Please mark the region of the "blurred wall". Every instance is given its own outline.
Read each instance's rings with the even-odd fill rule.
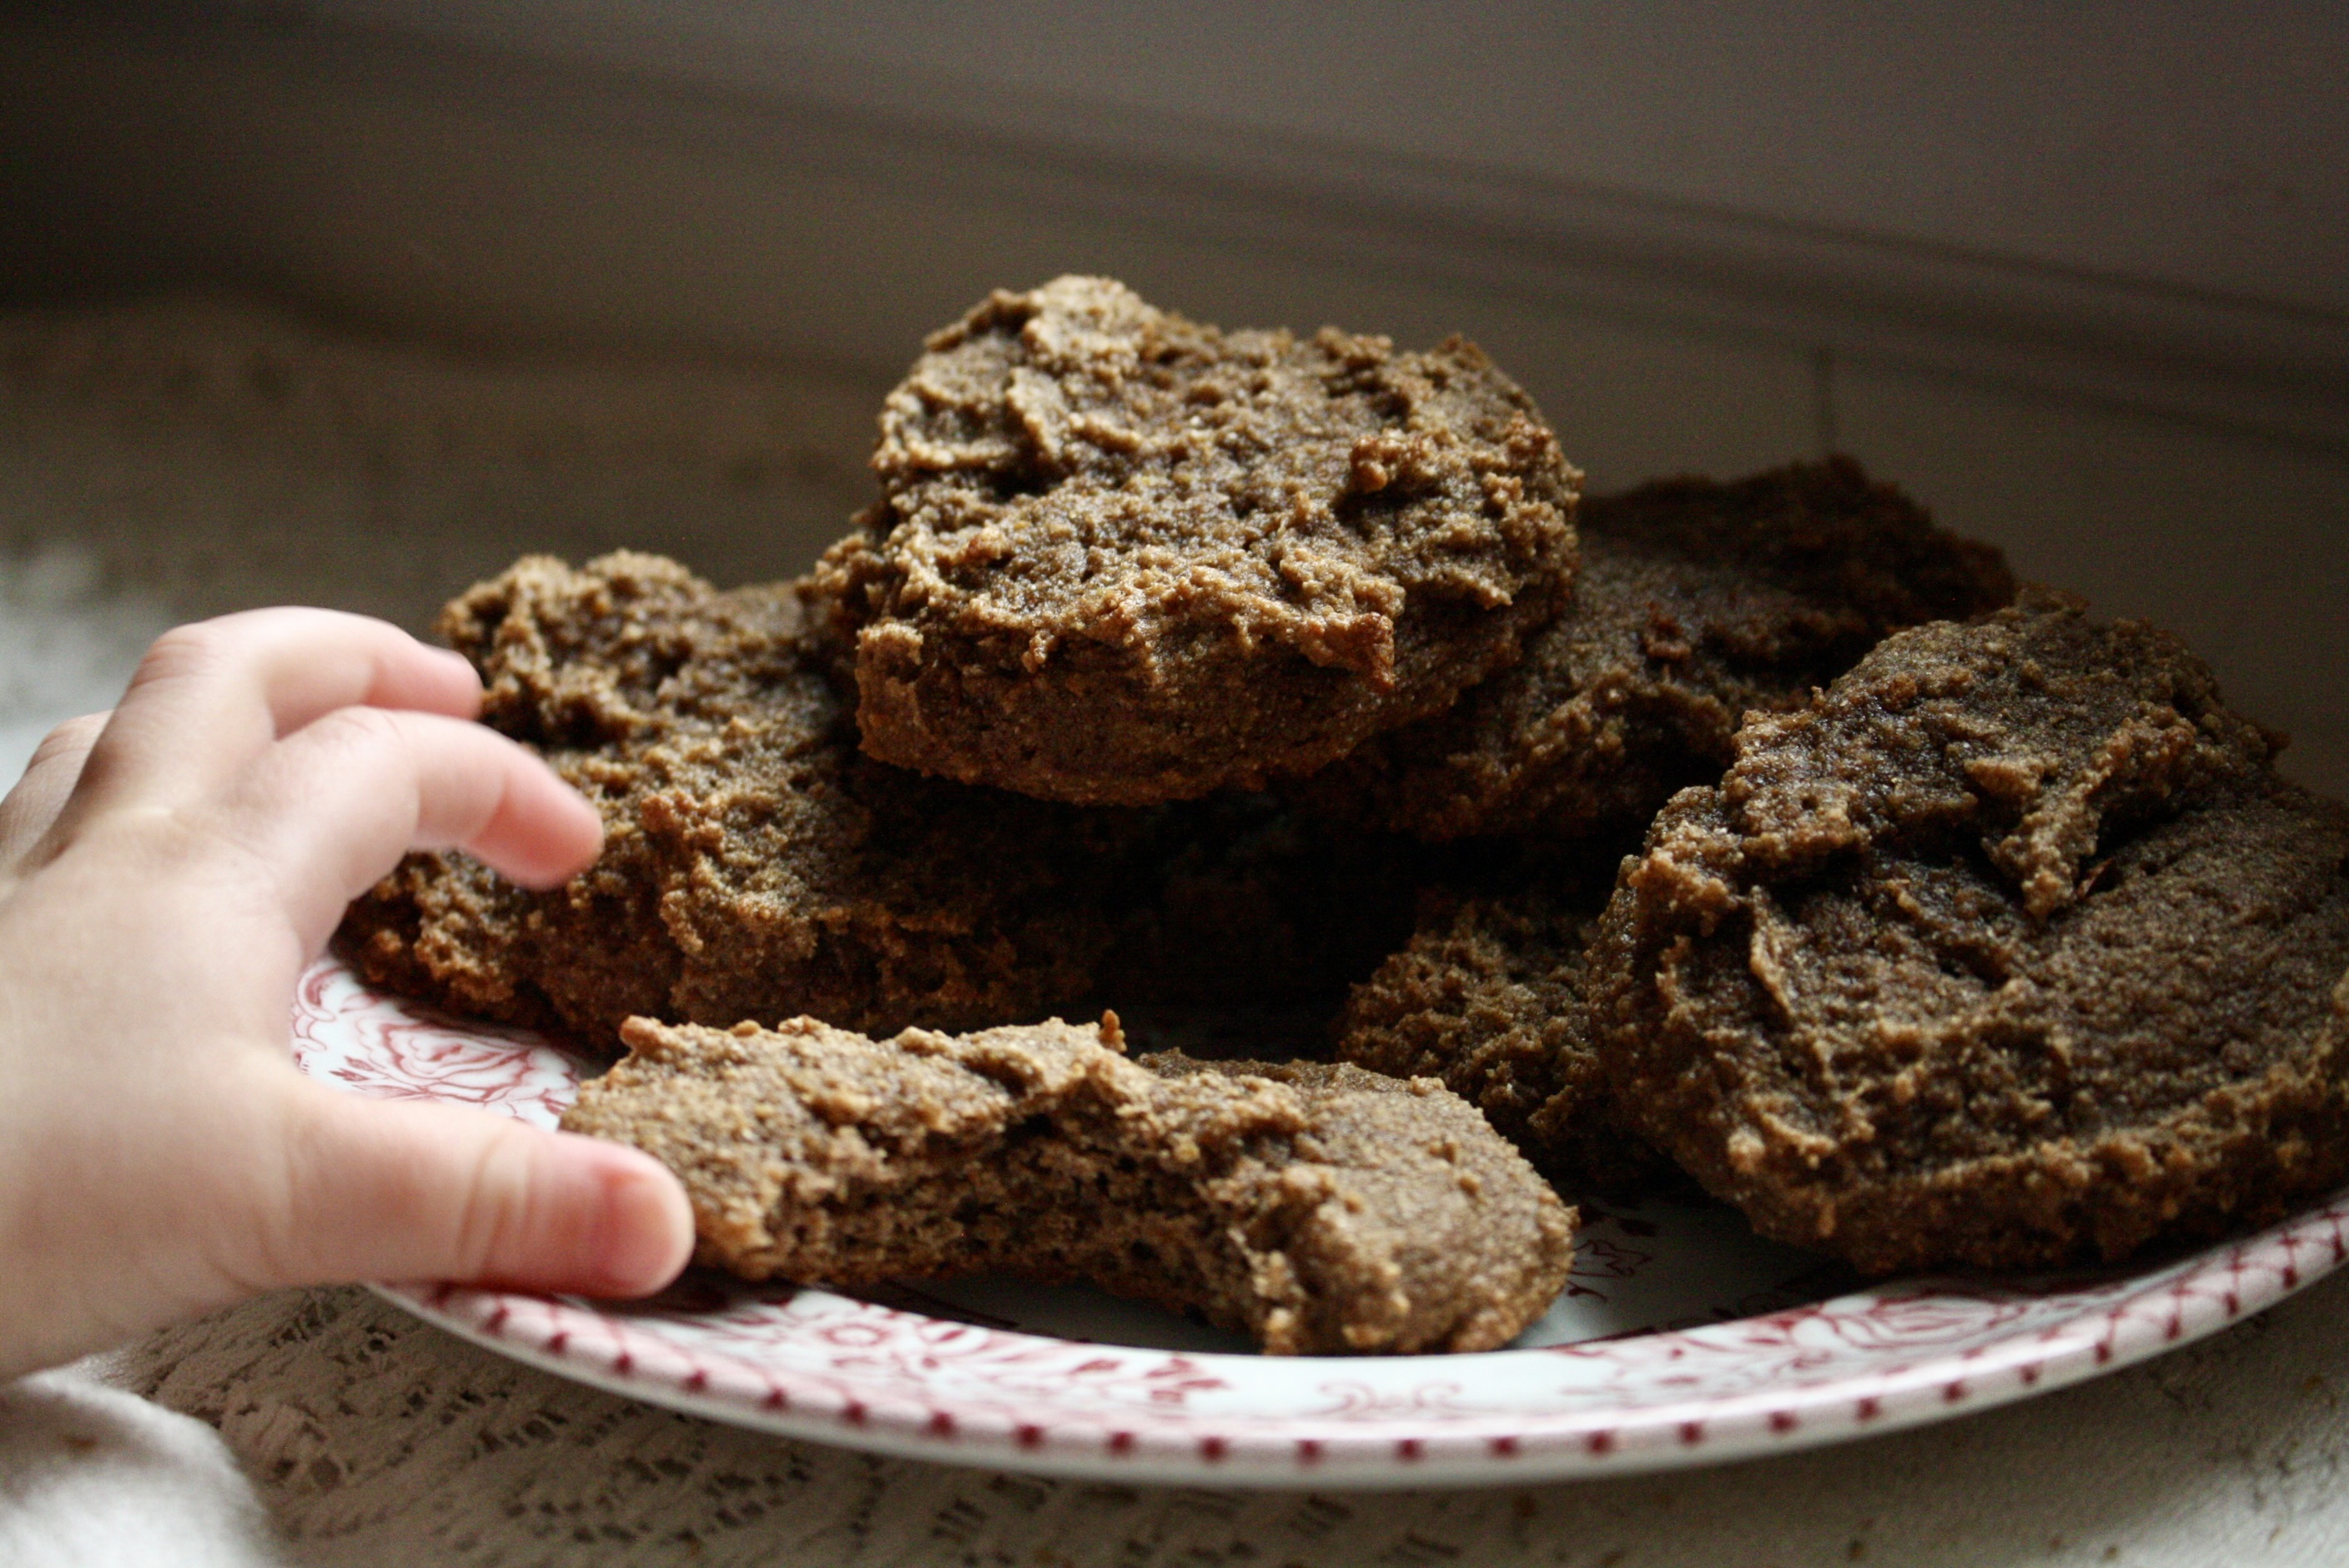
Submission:
[[[1211,5],[1151,19],[1061,1],[1008,16],[907,2],[849,8],[600,0],[326,0],[314,5],[116,5],[70,20],[16,19],[0,55],[0,284],[119,283],[196,273],[266,287],[414,331],[790,356],[885,376],[916,335],[988,287],[1081,267],[1118,272],[1199,313],[1259,320],[1377,322],[1403,335],[1468,325],[1488,308],[1631,325],[1812,362],[1811,426],[1831,440],[1835,368],[1899,367],[2137,407],[2349,454],[2349,98],[2327,88],[2349,59],[2349,15],[2274,9],[2228,28],[2190,7],[2036,11],[1794,8],[1764,26],[1729,6],[1598,7]]]
[[[2349,9],[2337,5],[1882,3],[1833,0],[1760,6],[1721,0],[1203,0],[1164,7],[1081,0],[988,6],[900,0],[829,6],[740,0],[520,0],[494,6],[443,0],[319,0],[316,13],[487,40],[533,52],[661,67],[715,83],[938,111],[1001,127],[1035,122],[1043,100],[1188,118],[2064,266],[2339,310],[2349,301]]]
[[[347,332],[389,333],[479,357],[719,364],[812,388],[823,407],[872,407],[929,329],[996,286],[1099,270],[1207,320],[1373,327],[1415,344],[1465,330],[1532,389],[1599,488],[1692,469],[1728,473],[1843,447],[2041,577],[2187,634],[2248,709],[2297,732],[2296,769],[2349,791],[2349,334],[2342,222],[2344,12],[2266,8],[1792,7],[1765,26],[1724,5],[1601,8],[1202,5],[1153,20],[1061,1],[1007,18],[900,2],[835,14],[743,5],[330,0],[316,5],[119,6],[77,15],[0,15],[0,293],[21,300],[205,285],[274,297]],[[852,473],[867,438],[850,421],[808,460]]]

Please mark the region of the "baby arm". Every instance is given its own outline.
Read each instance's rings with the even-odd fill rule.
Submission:
[[[601,844],[596,813],[533,755],[471,721],[481,692],[471,666],[378,622],[321,611],[277,609],[239,614],[170,632],[150,650],[114,713],[67,724],[49,737],[0,810],[0,1379],[273,1287],[383,1278],[440,1278],[620,1296],[659,1289],[691,1251],[691,1214],[673,1177],[641,1153],[460,1108],[360,1099],[306,1079],[290,1062],[286,1040],[294,985],[354,898],[412,848],[461,846],[520,882],[552,886],[590,863]]]

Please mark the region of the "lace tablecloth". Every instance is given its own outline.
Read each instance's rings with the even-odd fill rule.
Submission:
[[[8,1390],[0,1399],[0,1562],[20,1568],[71,1564],[695,1564],[697,1568],[1019,1564],[1025,1568],[1410,1568],[1687,1564],[2188,1564],[2349,1562],[2349,1278],[2336,1276],[2222,1336],[2090,1384],[1931,1429],[1728,1468],[1523,1489],[1381,1495],[1225,1492],[1057,1481],[872,1457],[719,1427],[568,1383],[450,1337],[358,1290],[278,1295]]]
[[[2349,1278],[2334,1279],[2216,1339],[2092,1384],[1928,1429],[1736,1467],[1523,1490],[1392,1495],[1251,1494],[1055,1482],[870,1457],[710,1426],[564,1382],[457,1341],[356,1290],[282,1294],[0,1392],[0,1565],[216,1564],[1018,1564],[1024,1568],[1464,1568],[1515,1564],[2181,1564],[2349,1562]],[[48,722],[109,702],[143,641],[168,621],[275,599],[332,603],[419,624],[444,595],[528,548],[583,556],[621,543],[672,550],[726,581],[796,571],[860,500],[874,390],[753,369],[483,361],[318,334],[267,312],[170,304],[0,315],[0,766],[12,772]]]

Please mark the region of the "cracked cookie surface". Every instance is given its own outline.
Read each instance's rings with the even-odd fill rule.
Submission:
[[[1601,1058],[1633,1124],[1772,1237],[1837,1253],[1872,1273],[1958,1264],[2014,1269],[2119,1257],[2158,1238],[2201,1235],[2271,1218],[2349,1172],[2349,813],[2273,776],[2274,736],[2224,708],[2209,670],[2173,637],[2134,622],[2093,623],[2074,600],[2035,593],[1977,625],[1934,624],[1892,637],[1803,710],[1755,719],[1719,787],[1683,791],[1661,816],[1609,905],[1592,971]]]
[[[440,631],[482,674],[485,722],[535,747],[600,809],[607,836],[598,862],[563,888],[538,893],[513,887],[460,852],[412,855],[347,914],[340,944],[367,978],[470,1014],[569,1031],[589,1047],[613,1051],[619,1022],[634,1015],[724,1024],[819,1012],[849,1025],[964,1026],[1048,1013],[1081,999],[1112,934],[1102,910],[1123,822],[1005,793],[961,789],[875,763],[858,753],[851,712],[797,631],[797,605],[783,584],[720,593],[665,558],[621,552],[574,570],[550,558],[528,558],[450,604]]]
[[[958,779],[1088,804],[1160,802],[1319,768],[1376,732],[1434,712],[1516,654],[1522,637],[1554,614],[1573,573],[1576,475],[1529,398],[1464,339],[1413,354],[1371,335],[1220,330],[1154,308],[1112,280],[1066,276],[1029,294],[999,293],[938,335],[886,404],[874,464],[884,496],[824,558],[806,587],[819,624],[854,666],[864,747],[874,758]]]
[[[798,1018],[771,1030],[626,1024],[627,1058],[583,1088],[564,1128],[638,1146],[678,1173],[694,1202],[699,1261],[746,1274],[848,1285],[1001,1270],[1049,1281],[1087,1280],[1112,1292],[1199,1314],[1282,1355],[1475,1351],[1505,1345],[1550,1305],[1570,1265],[1574,1215],[1473,1109],[1430,1080],[1400,1081],[1345,1067],[1126,1058],[1112,1016],[1097,1026],[1051,1023],[954,1037],[913,1029],[882,1041]]]
[[[1387,1075],[1435,1077],[1474,1106],[1552,1182],[1568,1194],[1633,1195],[1672,1182],[1672,1165],[1625,1126],[1593,1044],[1588,996],[1588,946],[1606,895],[1603,882],[1597,891],[1550,889],[1463,900],[1432,917],[1366,980],[1353,987],[1334,1029],[1337,1058]]]
[[[1872,481],[1855,461],[1842,458],[1781,468],[1732,482],[1677,478],[1583,501],[1578,516],[1581,562],[1571,601],[1556,620],[1527,638],[1524,658],[1466,693],[1450,711],[1380,737],[1297,788],[1307,801],[1348,818],[1437,841],[1502,834],[1562,842],[1637,833],[1678,788],[1714,780],[1733,757],[1732,739],[1745,712],[1796,707],[1892,632],[1927,621],[1973,617],[2011,601],[2015,586],[1995,550],[1944,531],[1894,486]]]

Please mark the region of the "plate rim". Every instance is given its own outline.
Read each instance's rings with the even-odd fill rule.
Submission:
[[[2070,1315],[1958,1347],[1939,1345],[1807,1382],[1645,1403],[1435,1418],[1422,1408],[1367,1418],[1161,1411],[1123,1429],[1095,1411],[1014,1421],[994,1408],[957,1406],[951,1391],[925,1402],[877,1386],[867,1398],[843,1390],[854,1377],[751,1362],[724,1350],[687,1348],[576,1299],[443,1284],[375,1284],[381,1298],[455,1336],[540,1369],[628,1398],[726,1424],[901,1457],[1078,1479],[1288,1490],[1503,1486],[1703,1466],[1815,1448],[1982,1411],[2092,1378],[2203,1338],[2271,1305],[2349,1262],[2349,1189],[2250,1236],[2234,1238],[2144,1268],[2094,1271],[2114,1294]],[[1457,1358],[1608,1357],[1635,1345],[1662,1356],[1727,1353],[1710,1341],[1769,1325],[1784,1337],[1806,1323],[1858,1315],[1865,1302],[1983,1302],[1962,1280],[1911,1277],[1871,1284],[1827,1300],[1701,1326]],[[345,977],[369,1004],[421,1015],[469,1039],[554,1046],[534,1032],[452,1017],[367,985],[330,952],[306,969],[295,1000],[296,1057],[313,1026],[334,1018],[317,1001],[326,982]],[[1255,1357],[1086,1345],[1086,1352],[1215,1370],[1261,1366]],[[1006,1344],[1071,1349],[1083,1343],[1013,1330],[979,1329],[893,1308],[867,1307],[951,1333],[964,1329]],[[1316,1367],[1421,1365],[1431,1358],[1314,1357]],[[2012,1280],[2004,1295],[2049,1295]]]
[[[2349,1260],[2349,1191],[2262,1232],[2171,1264],[2104,1308],[1995,1342],[1805,1386],[1626,1408],[1486,1415],[1456,1421],[1320,1422],[1288,1418],[1285,1436],[1247,1430],[1267,1418],[1243,1418],[1184,1437],[1147,1429],[1124,1432],[1092,1417],[1058,1425],[957,1418],[950,1398],[917,1407],[891,1393],[859,1402],[786,1368],[762,1368],[757,1397],[730,1378],[710,1377],[713,1361],[656,1340],[615,1316],[559,1298],[440,1284],[379,1284],[369,1287],[400,1308],[478,1346],[620,1396],[740,1427],[901,1457],[1080,1479],[1285,1490],[1372,1490],[1522,1484],[1705,1466],[1822,1447],[1975,1413],[2095,1378],[2209,1336],[2293,1295]],[[1716,1331],[1810,1314],[1839,1302],[1895,1294],[1931,1281],[1896,1280],[1826,1302],[1706,1326]],[[1151,1352],[1205,1365],[1253,1362],[1253,1357]],[[2216,1295],[2189,1288],[2223,1271],[2240,1283]],[[1706,1330],[1674,1330],[1605,1343],[1671,1341]],[[1548,1346],[1486,1355],[1553,1357],[1574,1347]],[[988,1331],[1051,1346],[1079,1343],[1011,1331]],[[611,1337],[572,1337],[585,1318]],[[701,1377],[673,1376],[678,1363],[694,1364]],[[1385,1358],[1320,1357],[1330,1367]]]

